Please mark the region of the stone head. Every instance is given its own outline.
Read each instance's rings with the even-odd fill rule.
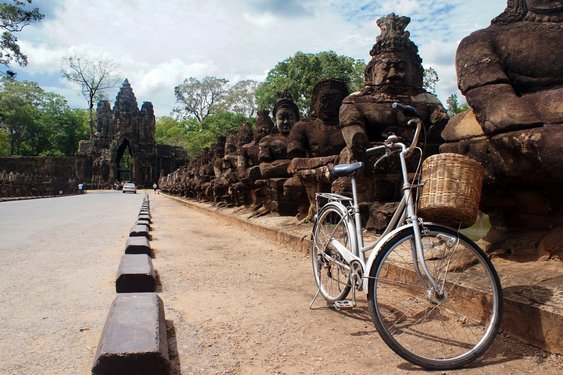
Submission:
[[[249,122],[245,121],[243,121],[240,125],[239,130],[237,134],[237,147],[239,148],[248,143],[252,142],[253,136],[253,131],[252,126]]]
[[[563,0],[508,0],[506,8],[502,14],[492,20],[491,24],[509,24],[515,22],[521,21],[529,17],[540,16],[539,20],[542,20],[543,16],[556,16],[559,20],[563,15]]]
[[[230,130],[227,135],[226,138],[225,143],[224,154],[227,155],[235,152],[236,150],[237,139],[237,135],[235,130]]]
[[[217,137],[216,142],[212,147],[213,155],[214,158],[222,158],[224,155],[225,145],[226,141],[226,137],[221,135]]]
[[[349,92],[346,84],[343,80],[334,78],[326,78],[318,81],[313,90],[311,101],[311,108],[310,112],[312,118],[318,118],[329,124],[333,124],[338,123],[338,117],[340,106],[344,98],[349,95]]]
[[[399,17],[393,13],[385,17],[381,18],[377,21],[378,25],[381,29],[381,35],[377,37],[377,41],[370,52],[372,57],[371,61],[367,64],[365,72],[365,80],[366,86],[371,86],[376,87],[381,91],[388,92],[392,94],[408,94],[413,91],[422,91],[423,79],[423,73],[422,60],[418,54],[418,49],[414,43],[409,39],[409,34],[405,29],[410,21],[410,17]]]
[[[300,118],[299,111],[297,106],[293,100],[292,96],[288,89],[286,89],[277,93],[278,99],[275,104],[273,110],[273,114],[276,128],[282,135],[287,136],[293,126]]]
[[[258,116],[256,122],[254,133],[253,141],[257,142],[264,137],[272,132],[274,125],[269,115],[269,110],[262,109],[258,111]]]

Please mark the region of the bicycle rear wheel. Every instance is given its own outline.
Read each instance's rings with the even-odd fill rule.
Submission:
[[[315,280],[321,294],[329,304],[346,298],[351,288],[350,277],[350,266],[330,242],[333,238],[350,250],[352,249],[352,239],[351,224],[346,214],[340,206],[329,203],[320,210],[317,220],[313,229],[313,238],[311,258]]]
[[[382,339],[400,356],[410,362],[428,369],[441,370],[458,368],[466,365],[482,355],[492,343],[500,326],[502,314],[502,291],[497,273],[486,255],[473,241],[452,229],[436,225],[429,225],[421,229],[425,261],[430,273],[443,292],[428,294],[414,270],[413,260],[414,236],[412,227],[400,232],[385,245],[378,254],[370,271],[368,304],[373,321]]]

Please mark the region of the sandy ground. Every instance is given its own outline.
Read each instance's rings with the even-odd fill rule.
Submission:
[[[160,294],[165,304],[171,346],[173,374],[388,374],[419,373],[421,369],[404,361],[392,352],[379,337],[371,321],[364,298],[357,308],[347,312],[338,312],[328,309],[319,298],[310,310],[309,305],[315,292],[309,256],[244,230],[238,226],[186,207],[178,202],[156,194],[150,198],[154,222],[153,245],[155,252],[154,264],[162,285]],[[511,339],[501,334],[487,353],[470,368],[447,373],[488,374],[523,374],[527,373],[558,374],[563,371],[562,356],[551,355]]]

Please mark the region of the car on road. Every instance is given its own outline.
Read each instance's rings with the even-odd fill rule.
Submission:
[[[123,193],[129,192],[136,193],[137,191],[137,189],[135,183],[131,182],[126,182],[123,186],[123,190],[122,188]]]

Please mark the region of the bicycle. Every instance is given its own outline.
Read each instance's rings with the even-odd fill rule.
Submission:
[[[332,171],[335,177],[351,176],[352,197],[331,193],[316,193],[317,207],[312,234],[312,256],[313,272],[318,289],[310,308],[320,292],[330,307],[337,309],[349,309],[356,306],[356,291],[366,291],[369,311],[377,331],[386,344],[403,359],[427,369],[446,370],[463,367],[481,356],[493,342],[501,324],[503,299],[499,277],[490,260],[477,244],[454,228],[425,221],[417,216],[414,193],[421,185],[418,169],[413,183],[409,182],[406,160],[417,148],[422,122],[414,108],[394,103],[393,107],[411,118],[406,125],[416,126],[412,142],[408,147],[392,134],[382,144],[367,149],[365,154],[386,151],[376,162],[375,166],[389,156],[399,154],[403,183],[402,198],[382,235],[375,243],[364,245],[354,174],[364,166],[363,162],[335,165]],[[319,210],[320,201],[328,201]],[[351,290],[352,300],[347,299]]]

